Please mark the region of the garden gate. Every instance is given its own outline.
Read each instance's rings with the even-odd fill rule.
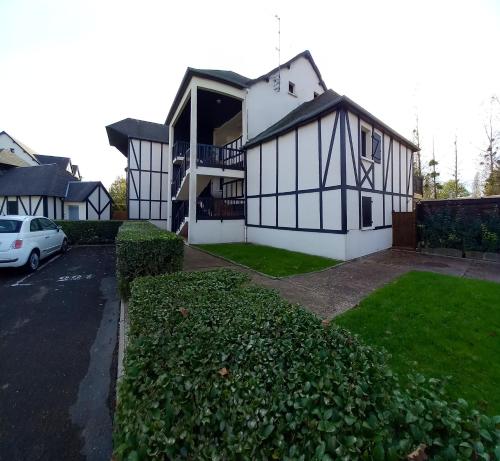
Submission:
[[[393,243],[393,247],[415,250],[417,245],[416,218],[415,210],[410,212],[393,212],[392,215]]]

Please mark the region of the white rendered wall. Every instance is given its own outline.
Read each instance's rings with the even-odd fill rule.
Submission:
[[[8,149],[12,149],[17,156],[21,159],[28,163],[29,165],[34,166],[39,164],[16,143],[12,141],[12,139],[5,133],[0,134],[0,135],[0,148]]]
[[[248,139],[251,139],[282,118],[288,113],[304,102],[311,100],[314,96],[314,92],[321,95],[324,91],[322,87],[319,83],[319,78],[309,62],[306,58],[302,57],[291,63],[290,70],[286,67],[281,67],[281,87],[279,92],[275,91],[272,77],[268,82],[264,81],[260,81],[249,88],[246,100],[246,106],[248,121]],[[295,96],[288,93],[288,88],[289,80],[295,84]]]
[[[392,228],[386,228],[388,229],[366,230],[350,230],[346,236],[346,259],[352,259],[363,256],[392,247]]]
[[[189,221],[189,243],[195,244],[212,243],[219,243],[244,242],[244,219],[239,220],[226,220],[222,221],[218,220],[207,220]]]
[[[321,256],[342,260],[346,260],[346,255],[345,234],[336,234],[313,232],[304,232],[279,229],[272,229],[248,227],[247,232],[247,242],[265,245]]]
[[[65,202],[64,205],[64,212],[65,220],[69,220],[69,207],[72,206],[78,206],[79,212],[79,220],[86,220],[86,203],[84,202]],[[91,218],[90,217],[90,208],[89,210],[89,219],[93,219]]]

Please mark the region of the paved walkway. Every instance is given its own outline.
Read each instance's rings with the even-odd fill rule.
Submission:
[[[388,250],[342,264],[321,272],[299,275],[281,279],[269,278],[186,245],[185,252],[184,270],[205,270],[220,267],[228,267],[248,273],[255,283],[278,290],[282,296],[292,302],[301,304],[323,318],[331,318],[355,306],[368,294],[399,276],[411,270],[429,271],[444,274],[495,281],[500,283],[500,264],[464,259],[444,257],[397,250]]]

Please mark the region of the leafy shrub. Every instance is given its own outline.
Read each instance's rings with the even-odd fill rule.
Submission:
[[[122,225],[123,221],[94,221],[90,220],[84,221],[65,221],[61,220],[55,222],[60,225],[67,236],[70,244],[110,244],[114,243],[119,227]]]
[[[155,275],[174,272],[182,269],[184,246],[183,240],[174,233],[163,230],[148,222],[127,222],[120,228],[116,241],[117,269],[118,289],[123,298],[129,298],[129,284],[136,277],[148,275]]]
[[[247,459],[320,460],[343,459],[402,459],[422,443],[427,445],[427,454],[434,459],[489,459],[500,458],[500,449],[494,450],[500,439],[497,428],[500,418],[489,418],[469,409],[464,401],[446,403],[439,383],[417,376],[412,387],[402,389],[388,367],[384,353],[366,346],[346,331],[333,324],[325,325],[311,313],[282,299],[273,291],[246,285],[244,275],[227,270],[209,272],[179,273],[166,276],[140,278],[133,282],[129,308],[130,332],[125,361],[125,374],[119,386],[114,438],[116,456],[120,459]]]
[[[470,206],[445,206],[441,208],[423,208],[423,212],[419,216],[418,229],[422,245],[429,248],[452,248],[464,251],[477,251],[500,252],[500,213],[498,207],[495,205],[488,209],[481,209]]]

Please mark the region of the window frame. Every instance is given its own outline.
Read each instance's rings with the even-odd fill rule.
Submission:
[[[361,197],[361,228],[364,230],[371,230],[374,228],[373,221],[373,197],[365,195],[364,195],[362,196]],[[370,222],[369,224],[365,224],[365,204],[369,202],[369,216]]]
[[[18,200],[7,200],[7,205],[6,212],[7,210],[7,215],[16,216],[20,215],[19,214],[19,204]],[[14,213],[12,213],[9,209],[9,207],[13,205],[14,203],[15,205],[16,212]]]
[[[295,96],[297,96],[296,93],[296,86],[294,82],[290,81],[288,83],[288,94]],[[291,91],[290,89],[291,87]]]

